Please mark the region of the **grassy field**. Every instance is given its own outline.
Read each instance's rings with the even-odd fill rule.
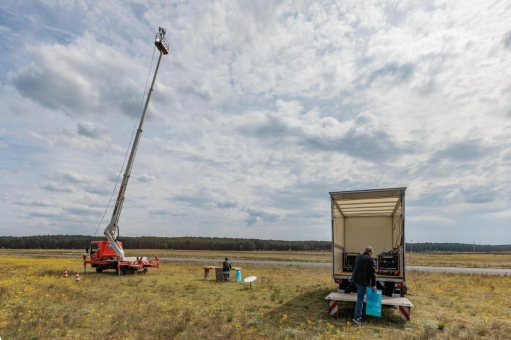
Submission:
[[[416,305],[412,312],[412,321],[407,323],[400,321],[396,309],[384,309],[382,318],[365,318],[367,325],[361,328],[350,323],[354,305],[341,306],[339,318],[329,317],[325,296],[336,289],[328,268],[302,268],[294,266],[243,265],[243,277],[254,275],[258,277],[251,291],[246,285],[235,283],[218,283],[212,280],[204,281],[201,263],[185,263],[163,262],[160,275],[155,269],[146,274],[118,276],[113,273],[83,273],[82,263],[79,259],[59,258],[37,258],[0,255],[3,270],[0,279],[0,338],[5,339],[50,339],[54,338],[99,339],[203,339],[362,339],[366,338],[397,339],[509,339],[511,335],[511,281],[509,277],[408,272],[409,299]],[[74,270],[80,270],[81,282],[75,283]],[[64,267],[72,274],[66,280],[63,276]]]
[[[316,251],[312,252],[298,251],[287,252],[267,251],[191,251],[183,250],[129,249],[125,252],[131,256],[151,256],[158,255],[162,257],[211,259],[220,260],[227,256],[229,258],[241,260],[263,260],[284,261],[307,262],[323,262],[330,263],[332,259],[330,252],[322,252]],[[406,258],[408,265],[429,266],[454,267],[495,268],[511,268],[511,253],[407,253]],[[35,253],[46,254],[50,253],[59,254],[75,254],[79,255],[83,254],[83,250],[79,249],[64,250],[28,249],[0,249],[0,253]]]
[[[452,267],[492,268],[511,268],[511,253],[414,253],[410,254],[407,254],[407,265],[429,266]]]
[[[209,250],[205,251],[197,250],[178,250],[156,249],[126,249],[127,256],[146,256],[151,257],[158,255],[161,257],[184,258],[193,258],[223,260],[226,257],[245,260],[260,260],[283,261],[306,262],[331,262],[331,252],[313,251],[294,251],[290,252],[284,251],[219,251]],[[50,253],[55,254],[83,254],[85,250],[77,249],[60,249],[56,250],[36,249],[0,249],[0,253],[46,254]]]

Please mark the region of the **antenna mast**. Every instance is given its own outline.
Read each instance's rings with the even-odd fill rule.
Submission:
[[[150,89],[148,93],[146,101],[137,132],[132,146],[130,155],[116,201],[111,220],[104,232],[104,234],[112,247],[119,258],[124,259],[124,252],[117,240],[115,236],[116,232],[118,235],[119,228],[118,223],[124,200],[127,186],[140,140],[144,121],[154,87],[155,82],[162,56],[169,54],[169,45],[165,38],[166,32],[165,28],[159,27],[159,31],[156,35],[155,40],[155,45],[160,52],[159,58],[157,64]]]

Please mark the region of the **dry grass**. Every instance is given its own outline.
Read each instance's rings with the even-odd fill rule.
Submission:
[[[246,260],[260,260],[283,261],[306,262],[331,262],[332,258],[331,252],[317,251],[294,251],[290,252],[284,251],[217,251],[185,250],[149,249],[128,249],[126,251],[128,256],[151,256],[158,255],[161,257],[184,258],[190,258],[213,259],[220,260],[227,256],[227,257]],[[81,249],[60,249],[56,250],[38,249],[0,249],[0,253],[25,254],[51,254],[80,255],[85,252]]]
[[[194,339],[198,338],[249,339],[330,339],[394,338],[427,339],[507,339],[511,333],[511,281],[508,277],[408,272],[409,298],[417,307],[412,311],[412,322],[406,323],[400,322],[396,309],[384,309],[382,318],[365,318],[368,326],[361,328],[349,324],[354,306],[349,304],[340,308],[340,318],[329,317],[324,297],[335,289],[329,268],[304,268],[292,266],[243,265],[243,276],[255,275],[259,277],[250,291],[243,284],[202,281],[203,271],[200,263],[180,263],[164,262],[159,276],[155,270],[143,275],[116,276],[112,273],[93,273],[81,274],[82,282],[75,283],[73,274],[67,279],[63,278],[63,269],[83,271],[82,263],[79,259],[0,256],[2,263],[2,275],[0,279],[0,338],[5,339],[45,339],[60,338],[115,339]]]
[[[225,257],[242,260],[260,260],[331,263],[332,258],[330,252],[312,251],[313,252],[299,251],[286,252],[268,251],[203,251],[195,250],[191,251],[183,250],[147,249],[131,249],[126,251],[129,256],[151,256],[158,255],[162,257],[185,258],[196,258],[222,260]],[[511,268],[511,253],[406,253],[407,265],[430,266],[453,267],[492,268]],[[0,253],[21,254],[19,253],[38,254],[52,254],[79,255],[83,254],[83,250],[79,249],[60,249],[56,250],[38,249],[0,249]]]
[[[408,253],[406,259],[408,265],[427,266],[454,267],[490,268],[511,268],[511,253],[507,252],[508,253]]]

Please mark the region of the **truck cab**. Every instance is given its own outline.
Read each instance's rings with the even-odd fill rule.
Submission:
[[[90,253],[91,259],[100,260],[115,260],[117,257],[115,251],[110,245],[109,241],[93,241],[90,245]],[[118,242],[120,245],[122,249],[122,242]]]
[[[129,257],[125,256],[121,258],[116,252],[115,249],[109,241],[91,241],[90,248],[86,248],[86,254],[83,255],[84,265],[84,270],[89,263],[93,269],[94,268],[99,274],[105,270],[113,269],[120,275],[138,272],[147,272],[148,268],[159,268],[159,257],[156,255],[154,260],[149,260],[145,257]],[[121,250],[123,250],[122,242],[116,241]],[[87,259],[87,255],[89,255],[89,259]]]
[[[92,241],[89,248],[86,249],[86,251],[90,256],[91,267],[95,268],[97,272],[101,273],[104,269],[117,269],[117,255],[115,251],[111,245],[109,241]],[[118,242],[121,248],[122,248],[122,242]]]

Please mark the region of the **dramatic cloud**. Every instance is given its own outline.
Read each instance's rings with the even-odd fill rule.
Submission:
[[[235,202],[220,202],[222,203],[217,203],[217,207],[223,209],[228,209],[235,208],[239,205]]]
[[[404,82],[408,82],[413,74],[414,69],[414,65],[411,63],[406,63],[402,65],[399,65],[395,63],[391,63],[386,65],[373,71],[372,71],[366,79],[361,80],[360,87],[365,88],[369,87],[376,81],[380,78],[389,78],[384,82],[388,83],[392,83],[396,85],[400,85]]]
[[[488,148],[482,147],[482,140],[466,140],[458,143],[454,143],[446,148],[435,153],[433,157],[432,161],[450,160],[457,161],[473,161],[490,154],[492,150]]]
[[[511,50],[511,30],[504,35],[503,41],[504,47],[508,49],[509,50]]]
[[[88,137],[92,139],[102,139],[106,135],[108,131],[106,127],[93,124],[94,123],[84,122],[79,122],[77,125],[78,134]]]
[[[127,161],[147,92],[159,56],[152,41],[159,25],[167,28],[170,53],[162,58],[127,191],[120,222],[123,235],[218,236],[302,239],[330,239],[330,191],[407,186],[407,237],[416,241],[440,241],[498,243],[511,238],[509,207],[511,180],[511,33],[506,24],[511,10],[505,1],[462,3],[412,1],[378,3],[292,0],[183,3],[165,0],[149,2],[41,2],[13,1],[0,6],[0,62],[0,123],[1,234],[25,235],[43,233],[94,234],[105,209],[109,217]]]
[[[252,136],[260,140],[278,140],[287,144],[292,144],[298,148],[305,148],[313,152],[324,152],[328,153],[341,152],[356,158],[361,158],[369,161],[378,162],[390,161],[406,153],[406,146],[402,146],[386,132],[379,128],[373,113],[363,112],[353,119],[342,122],[333,117],[326,116],[316,109],[308,112],[303,112],[303,107],[297,102],[286,102],[279,100],[276,105],[281,109],[277,112],[264,112],[252,113],[238,119],[239,123],[238,129],[241,134]]]
[[[248,226],[255,224],[258,221],[271,222],[275,222],[279,219],[279,215],[277,214],[268,213],[260,210],[247,209],[247,211],[246,211],[248,215],[245,221]]]
[[[11,74],[11,81],[18,91],[24,96],[50,109],[57,109],[71,116],[86,116],[102,114],[121,113],[132,116],[136,116],[140,107],[140,96],[141,90],[137,86],[136,75],[140,76],[141,66],[136,64],[130,59],[113,47],[98,42],[90,35],[86,35],[71,45],[65,46],[58,44],[45,45],[34,47],[28,45],[27,50],[33,57],[34,62]],[[79,127],[79,133],[90,137],[84,129]]]
[[[470,186],[461,190],[461,192],[464,196],[465,201],[468,203],[474,203],[476,204],[481,203],[489,203],[494,201],[499,198],[499,190],[496,190],[491,184],[486,186]]]
[[[56,192],[72,193],[73,192],[76,190],[74,187],[66,185],[62,185],[58,183],[53,182],[49,182],[51,183],[44,184],[41,188],[47,191]]]

